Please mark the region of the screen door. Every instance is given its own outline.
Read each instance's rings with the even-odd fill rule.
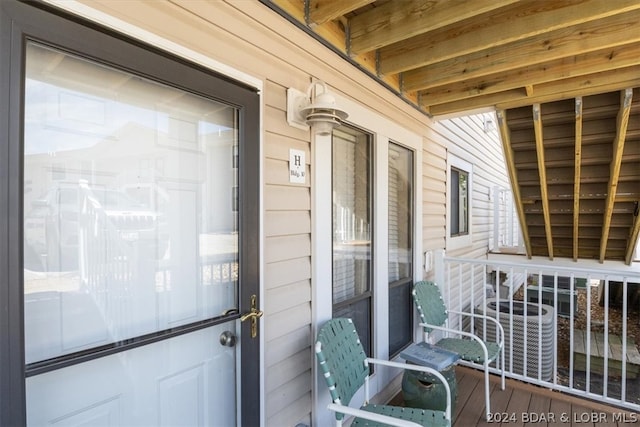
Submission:
[[[241,423],[240,363],[244,340],[256,339],[240,332],[242,285],[243,233],[254,235],[258,232],[242,225],[242,108],[36,41],[28,41],[25,49],[23,179],[24,331],[26,408],[28,425],[175,426],[229,426]]]

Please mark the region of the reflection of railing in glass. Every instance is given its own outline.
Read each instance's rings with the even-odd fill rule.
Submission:
[[[362,218],[358,218],[351,208],[336,204],[334,207],[335,211],[334,228],[334,241],[350,242],[351,241],[370,241],[370,223]]]

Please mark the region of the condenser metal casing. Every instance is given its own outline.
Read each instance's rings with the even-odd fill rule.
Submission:
[[[505,335],[505,357],[507,370],[517,375],[523,375],[545,381],[551,381],[553,374],[553,363],[555,351],[553,328],[554,314],[554,308],[548,305],[527,303],[525,312],[525,302],[517,301],[487,299],[486,303],[476,307],[474,312],[495,318],[503,326]],[[476,334],[482,338],[486,328],[486,340],[496,342],[496,326],[492,323],[475,321]],[[498,315],[497,306],[501,309]]]

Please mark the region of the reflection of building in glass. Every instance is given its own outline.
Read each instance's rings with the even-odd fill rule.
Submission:
[[[31,43],[29,47],[25,101],[24,230],[26,346],[28,363],[96,347],[213,317],[237,305],[236,285],[238,281],[237,202],[237,112],[234,108]]]

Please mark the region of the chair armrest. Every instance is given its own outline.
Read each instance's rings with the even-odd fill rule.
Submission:
[[[438,371],[430,367],[413,364],[404,363],[372,358],[367,358],[366,362],[405,370],[409,370],[423,372],[431,374],[438,378],[444,386],[446,391],[446,403],[447,401],[445,416],[447,420],[451,421],[451,405],[452,401],[451,396],[451,392],[449,384],[445,377]]]
[[[449,310],[448,312],[451,313],[469,316],[477,318],[480,318],[484,320],[488,320],[494,323],[499,331],[498,342],[502,348],[504,342],[504,330],[502,325],[494,318],[482,314],[476,313],[470,313],[466,312],[456,311]]]
[[[343,414],[370,420],[376,422],[399,427],[421,427],[420,424],[405,420],[399,419],[384,415],[342,405],[333,403],[332,403],[327,406],[329,410]]]

